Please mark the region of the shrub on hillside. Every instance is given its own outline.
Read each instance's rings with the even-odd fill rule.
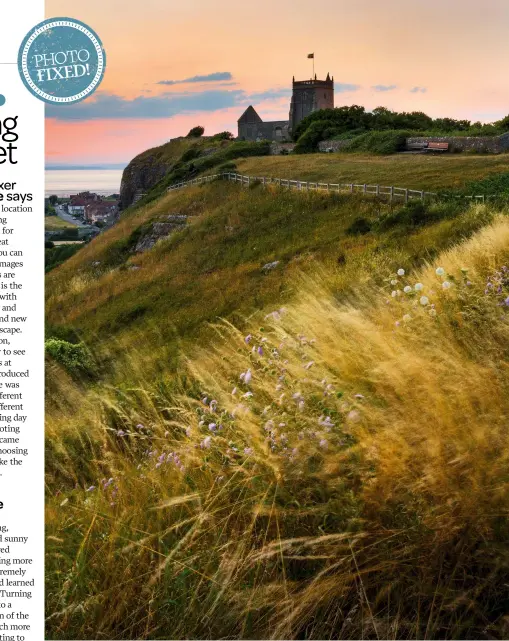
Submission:
[[[352,224],[347,228],[346,233],[350,235],[363,235],[371,232],[372,222],[363,217],[359,217],[354,220]]]
[[[181,162],[183,163],[198,158],[200,154],[200,150],[196,147],[191,147],[185,151],[182,155],[180,161]]]
[[[53,242],[50,240],[51,246],[45,248],[45,271],[46,273],[55,268],[78,252],[81,248],[82,244],[59,245],[55,246]]]
[[[406,145],[406,140],[411,134],[411,132],[403,131],[372,131],[355,137],[345,149],[345,151],[358,152],[368,152],[383,155],[389,155],[405,149]]]
[[[45,351],[50,356],[67,370],[72,376],[92,378],[96,372],[96,367],[90,352],[86,346],[82,343],[74,344],[58,338],[51,338],[45,341]]]
[[[406,231],[437,222],[441,220],[455,218],[458,214],[464,210],[464,204],[457,201],[435,203],[430,201],[412,200],[393,211],[381,217],[373,227],[379,232],[384,232],[395,228],[399,228]]]
[[[188,138],[197,138],[202,137],[205,131],[204,127],[200,126],[196,126],[191,129],[187,135]]]
[[[214,135],[211,137],[211,141],[234,140],[234,136],[231,132],[227,131],[224,131]]]

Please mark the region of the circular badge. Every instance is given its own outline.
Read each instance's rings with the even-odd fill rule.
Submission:
[[[80,21],[69,18],[52,18],[38,24],[24,38],[18,53],[18,67],[21,78],[28,90],[39,99],[51,104],[70,104],[83,100],[95,91],[103,78],[106,62],[106,56],[100,39],[92,29]]]

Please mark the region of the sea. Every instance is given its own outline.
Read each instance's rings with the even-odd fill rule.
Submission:
[[[46,169],[45,174],[45,193],[47,197],[53,194],[60,197],[64,197],[84,191],[88,191],[102,195],[118,194],[120,190],[120,186],[122,174],[122,169]]]

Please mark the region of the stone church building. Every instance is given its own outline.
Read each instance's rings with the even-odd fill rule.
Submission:
[[[238,138],[241,140],[258,141],[262,140],[283,141],[291,140],[292,132],[301,120],[315,111],[334,107],[334,78],[327,74],[326,80],[318,80],[315,74],[315,79],[296,81],[293,77],[292,95],[288,121],[276,121],[264,122],[251,104],[238,120]]]

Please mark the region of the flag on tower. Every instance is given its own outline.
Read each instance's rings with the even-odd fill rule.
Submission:
[[[314,53],[309,53],[307,57],[309,59],[314,59]]]

